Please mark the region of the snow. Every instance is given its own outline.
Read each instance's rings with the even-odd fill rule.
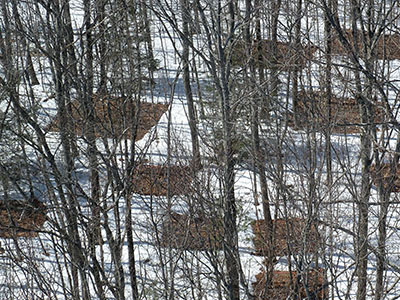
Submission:
[[[291,213],[298,215],[306,214],[307,206],[303,198],[307,194],[310,176],[314,176],[320,188],[315,198],[322,200],[318,217],[328,222],[332,220],[341,227],[356,233],[357,210],[351,193],[360,194],[360,168],[358,158],[360,140],[358,135],[332,135],[334,187],[330,202],[326,183],[326,176],[323,135],[317,134],[319,154],[316,163],[316,169],[311,169],[306,142],[308,134],[289,130],[288,138],[285,142],[284,185],[292,187],[288,207]],[[162,220],[169,206],[178,213],[188,210],[188,200],[178,195],[171,198],[134,195],[131,201],[134,224],[135,254],[138,279],[141,291],[158,298],[164,288],[165,280],[171,274],[162,274],[161,263],[175,269],[176,298],[192,299],[197,290],[192,290],[191,281],[201,282],[205,299],[217,299],[216,292],[219,278],[214,273],[209,253],[160,248],[157,244],[156,229],[160,231]],[[186,102],[182,79],[176,76],[181,72],[180,60],[174,49],[181,50],[179,39],[174,35],[172,41],[160,23],[155,22],[153,26],[155,30],[154,43],[155,58],[161,62],[161,68],[156,74],[156,87],[152,95],[146,94],[146,101],[158,103],[170,103],[170,110],[164,114],[156,126],[140,141],[135,144],[137,153],[144,153],[151,163],[162,164],[167,161],[168,147],[171,147],[171,163],[189,164],[191,151],[191,141]],[[16,298],[32,294],[41,295],[45,290],[54,291],[53,295],[45,295],[50,299],[64,299],[62,280],[68,280],[67,265],[75,263],[59,252],[64,246],[53,223],[49,220],[40,236],[34,239],[18,239],[18,246],[26,259],[22,260],[13,240],[0,241],[6,253],[0,256],[0,295],[14,294]],[[262,205],[254,206],[254,173],[238,165],[236,172],[235,193],[238,205],[239,251],[244,275],[250,286],[262,265],[262,258],[251,255],[253,248],[252,239],[253,235],[249,225],[251,221],[262,217]],[[356,293],[354,237],[342,231],[321,226],[320,230],[327,243],[321,266],[331,267],[336,273],[327,273],[335,286],[334,299],[353,299]],[[388,260],[396,266],[400,265],[399,218],[400,206],[396,203],[391,205],[388,221]],[[51,81],[50,74],[44,74],[41,85],[34,88],[34,93],[41,99],[41,109],[38,119],[45,124],[56,114],[56,103],[47,89],[47,83]],[[216,172],[216,164],[199,174],[200,184],[206,184],[205,179],[209,180],[211,187],[210,201],[218,201],[221,193]],[[117,230],[112,211],[114,204],[119,207],[124,218],[125,199],[117,196],[114,202],[109,190],[103,190],[108,201],[111,231],[115,234]],[[278,184],[275,178],[269,173],[268,184],[271,188],[272,214],[282,214],[282,195],[276,195],[274,187]],[[376,204],[370,207],[370,244],[376,247],[379,210]],[[89,176],[85,167],[87,161],[83,156],[77,163],[77,177],[84,191],[90,191]],[[391,288],[388,297],[396,297],[400,292],[397,282],[399,273],[389,267],[386,273],[387,288]],[[47,133],[46,137],[61,167],[61,147],[58,133]],[[108,243],[101,247],[97,246],[96,250],[111,273],[114,269]],[[76,1],[71,1],[74,27],[80,28],[83,21],[82,7]],[[126,284],[126,298],[130,298],[127,245],[123,244],[122,251]],[[369,264],[370,300],[375,280],[375,256],[371,254]],[[49,219],[57,219],[62,207],[50,207]],[[280,258],[275,268],[285,270],[288,264],[287,258]],[[90,212],[82,194],[83,214],[89,216]],[[393,62],[390,68],[395,71],[394,78],[398,77],[399,63]],[[376,189],[372,188],[371,202],[378,202]],[[202,143],[202,153],[205,157],[210,150]],[[219,252],[216,263],[222,265],[223,253]],[[348,184],[350,179],[356,183],[356,190]],[[46,189],[43,185],[39,188],[46,198]],[[335,85],[340,92],[342,86],[339,80]],[[99,141],[99,149],[105,152],[103,143]],[[312,78],[313,85],[318,86],[317,78]],[[80,145],[85,149],[85,141],[79,140]],[[395,145],[395,140],[391,137],[390,144]],[[82,237],[87,235],[81,227]],[[257,191],[260,198],[260,188],[258,184]],[[119,228],[125,235],[125,227]],[[111,298],[112,294],[107,290],[107,296]],[[392,103],[397,96],[392,94]],[[270,165],[277,159],[271,158]],[[394,194],[393,201],[399,201]],[[43,280],[36,278],[39,273]],[[201,80],[207,81],[205,74]],[[95,298],[93,286],[91,292]]]

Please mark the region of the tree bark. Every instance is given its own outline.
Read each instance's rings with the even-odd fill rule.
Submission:
[[[261,146],[261,142],[259,130],[260,122],[260,107],[262,107],[263,92],[262,87],[264,80],[264,71],[260,43],[258,43],[258,56],[255,61],[252,56],[252,50],[251,27],[250,29],[251,22],[250,18],[251,12],[251,0],[246,0],[246,24],[245,31],[246,53],[248,57],[250,57],[249,65],[251,78],[249,79],[249,83],[252,88],[252,91],[255,95],[251,102],[251,122],[252,144],[254,156],[254,164],[260,181],[262,205],[264,217],[265,230],[268,234],[265,242],[269,245],[269,251],[265,253],[266,261],[266,282],[269,283],[271,282],[275,260],[273,233],[273,226],[268,193],[268,187],[266,175],[266,160],[264,152]],[[259,1],[255,0],[255,5],[255,26],[257,41],[261,41],[261,30],[259,12]],[[268,294],[269,284],[265,288],[266,295]]]
[[[182,45],[183,49],[182,52],[183,74],[184,89],[188,106],[189,124],[191,136],[192,144],[192,152],[193,158],[192,165],[195,170],[201,167],[201,163],[197,122],[192,90],[190,80],[189,55],[190,40],[189,42],[190,35],[189,26],[190,19],[189,15],[190,13],[189,4],[187,0],[180,0],[181,7],[182,13]]]
[[[293,83],[292,94],[294,114],[295,125],[298,126],[299,124],[299,115],[297,110],[298,106],[298,93],[299,85],[298,83],[301,70],[299,66],[301,58],[299,54],[296,54],[294,71],[293,72]],[[301,49],[301,41],[300,37],[301,31],[301,26],[302,4],[302,0],[297,0],[296,10],[295,35],[295,39],[294,46],[295,44],[296,53],[300,53]]]
[[[228,299],[233,300],[240,300],[239,281],[239,260],[237,234],[237,228],[236,224],[237,214],[234,183],[235,183],[235,164],[233,146],[233,126],[232,113],[229,84],[230,72],[230,64],[226,56],[223,40],[223,34],[221,24],[219,21],[217,24],[217,44],[219,64],[220,81],[221,85],[220,102],[222,113],[223,139],[224,151],[223,157],[224,167],[224,175],[223,179],[224,187],[224,228],[225,236],[224,251],[226,267],[228,275],[227,282]],[[234,1],[228,2],[229,18],[229,35],[233,38],[235,22],[235,16]],[[222,13],[221,1],[218,1],[218,14]],[[227,47],[231,46],[230,42]]]
[[[264,112],[265,114],[264,118],[267,119],[269,118],[270,109],[271,105],[277,101],[277,98],[279,86],[279,79],[278,56],[278,28],[279,16],[281,4],[281,0],[271,2],[272,8],[272,13],[271,17],[272,21],[271,32],[271,49],[267,49],[271,52],[271,60],[270,83],[270,88],[269,90],[270,94],[267,100],[266,107]],[[258,52],[261,53],[261,48]]]
[[[361,190],[359,198],[356,199],[358,206],[358,230],[356,264],[357,262],[357,273],[358,279],[357,286],[357,300],[365,300],[367,291],[367,276],[368,254],[368,216],[370,192],[370,176],[371,154],[371,124],[371,110],[370,105],[366,99],[362,95],[362,87],[359,69],[355,68],[354,73],[356,85],[356,98],[360,107],[361,123],[369,125],[364,125],[360,138],[360,142],[361,178]],[[362,39],[358,35],[357,23],[361,17],[357,1],[352,0],[351,6],[352,12],[352,30],[353,38],[352,42],[354,49],[354,58],[353,60],[361,57],[358,41]],[[364,42],[364,49],[366,49],[366,45]]]

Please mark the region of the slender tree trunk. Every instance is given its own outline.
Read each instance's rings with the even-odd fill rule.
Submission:
[[[254,157],[254,161],[260,181],[262,204],[264,216],[265,231],[268,235],[265,242],[268,246],[268,252],[264,254],[266,258],[266,282],[270,284],[272,277],[275,258],[273,236],[273,226],[268,193],[268,187],[265,168],[266,160],[261,144],[259,131],[260,121],[260,108],[262,104],[259,100],[263,99],[263,94],[260,90],[264,81],[264,72],[261,49],[260,46],[262,42],[258,43],[258,56],[255,61],[252,57],[252,40],[250,34],[250,26],[251,0],[246,0],[246,26],[245,35],[247,54],[250,59],[249,65],[250,67],[250,82],[259,85],[253,88],[257,91],[254,96],[251,105],[251,111],[252,117],[251,122],[252,142]],[[259,1],[255,1],[256,11],[256,30],[257,40],[261,42],[261,29],[259,15]],[[269,286],[265,286],[265,292],[267,295]]]
[[[368,253],[368,214],[370,190],[370,167],[371,161],[370,157],[371,147],[371,142],[368,130],[367,128],[367,132],[362,134],[361,139],[361,149],[360,151],[362,167],[361,194],[358,200],[359,213],[358,218],[359,222],[358,227],[357,254],[357,261],[358,267],[357,269],[358,281],[357,300],[365,300],[366,298],[367,275]],[[368,123],[367,115],[368,113],[367,103],[361,104],[362,118],[362,123]]]
[[[375,300],[384,299],[384,272],[386,269],[386,251],[387,229],[387,218],[389,210],[389,202],[392,189],[394,186],[396,175],[391,176],[388,178],[384,178],[382,172],[378,182],[378,187],[380,206],[378,225],[378,239],[377,254],[376,273],[375,296]],[[400,156],[400,133],[397,137],[396,147],[394,156],[391,160],[390,165],[390,174],[396,174]],[[380,170],[381,166],[379,160],[375,159],[375,166],[376,170]],[[374,158],[377,158],[377,152]]]
[[[152,7],[152,0],[150,0],[150,3],[148,4],[145,1],[139,1],[140,9],[143,20],[143,23],[146,46],[148,62],[148,69],[150,77],[150,86],[151,90],[153,89],[154,79],[154,72],[156,69],[154,54],[151,35],[151,29],[150,27],[151,21],[149,18],[148,9],[148,5]]]
[[[133,234],[132,209],[131,201],[132,195],[132,182],[131,178],[133,177],[133,173],[135,166],[135,161],[134,163],[135,155],[131,153],[131,160],[127,169],[127,174],[125,190],[125,196],[127,213],[126,217],[127,237],[128,249],[129,265],[129,269],[130,281],[132,293],[132,299],[135,300],[139,299],[139,295],[138,288],[136,272],[136,263],[134,249]]]
[[[100,76],[100,80],[98,90],[97,89],[98,96],[102,97],[105,96],[107,88],[107,70],[106,63],[107,65],[106,54],[106,40],[105,35],[106,31],[105,16],[106,16],[105,11],[105,4],[106,0],[97,0],[96,3],[96,8],[98,20],[98,40],[99,54]]]
[[[78,67],[77,69],[78,60],[75,53],[74,33],[73,31],[72,24],[69,1],[67,0],[62,0],[63,12],[62,14],[63,24],[62,28],[66,46],[62,49],[62,53],[64,64],[69,66],[68,71],[68,75],[65,79],[65,84],[68,86],[74,86],[78,92],[81,90],[81,86],[77,85],[74,79],[78,78]],[[72,103],[69,89],[66,89],[65,93],[66,93],[66,112],[68,114],[70,122],[65,125],[67,125],[66,132],[68,133],[71,147],[71,152],[73,157],[78,157],[78,151],[76,139],[76,133],[74,128],[75,124],[72,123],[71,117],[73,114]]]
[[[25,71],[27,75],[27,78],[31,85],[38,85],[39,83],[38,79],[37,79],[32,60],[29,48],[29,44],[27,41],[25,36],[21,36],[20,40],[23,48],[26,52],[26,56]],[[23,26],[20,17],[19,11],[17,5],[16,1],[12,1],[12,6],[13,14],[17,29],[21,32],[24,32]]]
[[[326,115],[327,113],[327,124],[325,132],[325,143],[326,166],[328,193],[328,202],[331,203],[333,196],[332,185],[333,187],[332,164],[332,146],[331,139],[332,117],[332,109],[331,105],[332,95],[332,27],[327,16],[325,12],[324,19],[325,43],[325,55],[326,59],[325,78],[325,93],[327,108]],[[330,11],[334,10],[335,16],[337,12],[335,8],[337,7],[336,3],[332,3],[338,0],[329,0],[327,4]],[[333,246],[333,231],[330,227],[329,234],[329,244]],[[332,205],[329,209],[330,219],[333,223],[334,219],[334,215],[333,208]],[[330,259],[332,260],[333,251],[329,251],[330,255],[331,255]],[[334,290],[333,285],[331,291],[333,298]],[[324,255],[325,253],[321,254]]]
[[[332,95],[332,57],[332,27],[325,13],[324,31],[325,29],[325,54],[326,58],[325,79],[325,95],[327,107],[326,116],[327,114],[327,124],[325,134],[326,146],[326,162],[327,176],[327,180],[329,191],[330,198],[331,198],[332,178],[332,162],[331,145],[332,109],[331,105]],[[331,11],[333,9],[332,1],[336,0],[328,0],[328,6]]]
[[[182,37],[183,49],[182,53],[183,73],[184,88],[187,102],[188,106],[189,124],[191,134],[192,146],[192,150],[193,160],[192,165],[195,170],[201,166],[201,162],[200,153],[198,133],[196,116],[194,103],[192,90],[190,80],[189,56],[190,38],[189,24],[190,20],[189,14],[190,14],[189,4],[187,0],[180,0],[181,7],[182,13]]]
[[[94,101],[95,101],[93,93],[94,84],[93,49],[93,26],[90,15],[92,7],[91,6],[90,0],[84,0],[85,13],[84,20],[85,20],[86,38],[86,45],[85,49],[86,57],[86,64],[85,81],[83,97],[85,115],[87,120],[86,132],[85,132],[87,140],[87,153],[89,161],[91,192],[89,203],[92,211],[92,218],[89,225],[90,231],[90,237],[92,245],[101,243],[100,220],[100,188],[98,168],[98,164],[95,128],[96,126],[96,109]]]
[[[385,255],[386,241],[387,236],[386,231],[388,210],[389,206],[388,203],[390,196],[390,183],[385,189],[385,179],[383,177],[378,175],[378,188],[379,200],[380,204],[379,207],[378,230],[377,260],[376,265],[376,272],[375,295],[375,300],[379,300],[382,299],[384,291],[383,280],[384,275],[386,254]],[[380,163],[378,149],[375,149],[375,168],[379,175],[379,171],[382,166]],[[393,168],[396,168],[395,164]],[[393,166],[391,164],[391,169]]]
[[[130,129],[131,134],[130,139],[130,145],[129,152],[126,148],[126,159],[128,163],[126,170],[126,174],[124,192],[127,210],[125,223],[127,234],[128,253],[129,263],[129,271],[131,291],[133,300],[139,299],[139,295],[136,270],[136,262],[134,248],[133,230],[132,209],[131,203],[132,193],[132,180],[134,168],[136,167],[135,158],[136,149],[135,144],[139,118],[141,97],[143,86],[142,73],[143,71],[141,51],[142,47],[142,43],[140,39],[134,40],[128,37],[128,53],[134,55],[136,60],[129,60],[131,70],[134,70],[136,77],[138,80],[137,89],[129,90],[129,96],[127,100],[128,106],[132,107],[130,114],[126,119],[131,121],[127,125]],[[145,30],[146,42],[151,43],[148,39],[146,30],[148,30],[146,27],[147,16],[143,14],[146,10],[142,3],[132,3],[129,9],[129,15],[126,16],[125,23],[126,28],[129,28],[129,20],[132,16],[137,36],[144,33],[140,30]],[[141,14],[135,14],[134,11],[139,11]]]
[[[358,282],[357,295],[357,300],[365,300],[367,291],[367,275],[368,253],[368,217],[370,190],[370,176],[371,154],[371,126],[370,124],[372,119],[370,115],[371,111],[370,104],[362,97],[362,87],[360,75],[360,70],[355,69],[354,73],[356,85],[356,98],[359,104],[362,124],[368,124],[363,127],[360,139],[361,180],[361,189],[360,196],[356,199],[358,206],[358,224],[357,253],[356,257]],[[359,42],[362,38],[358,36],[357,22],[361,17],[357,1],[352,0],[352,28],[354,52],[353,62],[361,57],[361,52],[359,48]],[[366,44],[364,41],[364,49],[366,49]]]
[[[379,177],[378,175],[378,192],[380,205],[379,206],[378,231],[378,244],[376,254],[376,272],[375,295],[375,300],[380,300],[384,298],[384,274],[386,267],[386,258],[387,220],[389,209],[389,202],[395,176],[392,176],[387,179],[383,177],[383,171]],[[371,37],[375,26],[374,1],[370,0],[368,2],[368,33]],[[390,162],[390,174],[396,174],[397,165],[399,160],[400,140],[400,134],[398,134],[396,147],[394,156]],[[381,166],[379,156],[379,147],[377,139],[377,129],[375,125],[373,125],[374,148],[375,166],[376,170],[380,170]],[[367,54],[366,67],[373,73],[374,63],[373,57],[375,56],[374,51],[369,46]],[[372,92],[374,83],[370,78],[369,80],[370,87],[367,90]],[[375,105],[371,114],[371,121],[374,121],[375,110]]]
[[[278,28],[279,16],[281,4],[281,0],[271,2],[272,8],[272,12],[271,20],[272,18],[271,37],[271,49],[267,49],[271,52],[270,81],[270,87],[269,91],[270,95],[268,98],[265,111],[266,115],[265,119],[269,119],[269,114],[272,103],[276,102],[278,93],[279,85],[279,78],[278,55]]]
[[[70,132],[67,133],[68,125],[71,121],[66,110],[66,94],[68,95],[69,86],[64,80],[67,74],[64,73],[63,62],[66,63],[64,54],[66,48],[64,38],[64,23],[62,15],[60,12],[60,4],[57,0],[53,5],[55,11],[56,29],[56,44],[54,48],[55,81],[56,91],[56,100],[58,109],[59,123],[61,142],[63,148],[64,164],[66,172],[63,179],[66,187],[67,204],[65,207],[65,214],[67,222],[67,232],[70,238],[67,243],[71,257],[71,260],[78,263],[71,265],[71,270],[73,285],[72,290],[74,299],[88,299],[88,294],[87,283],[85,274],[81,271],[85,264],[79,252],[81,251],[81,240],[78,231],[78,205],[72,184],[72,180],[74,167],[73,156],[71,150]],[[81,277],[82,293],[80,293],[79,273]]]
[[[100,224],[100,186],[98,168],[98,164],[95,128],[96,126],[96,115],[93,92],[94,86],[93,37],[93,32],[94,24],[92,24],[91,11],[92,9],[90,0],[84,0],[84,21],[86,32],[86,42],[84,47],[86,55],[85,66],[83,93],[82,97],[84,110],[87,122],[85,133],[87,141],[87,153],[89,165],[91,193],[89,199],[89,203],[92,215],[88,225],[89,231],[89,246],[92,262],[97,262],[96,251],[96,245],[102,244]],[[101,299],[105,299],[102,283],[100,276],[100,272],[98,264],[94,263],[93,268],[93,273],[98,294]]]
[[[235,164],[233,154],[233,124],[231,106],[230,92],[228,80],[230,76],[230,72],[229,63],[227,59],[222,38],[223,36],[220,20],[216,25],[217,35],[217,47],[219,62],[220,96],[222,116],[224,155],[223,154],[224,172],[223,180],[224,186],[224,228],[225,236],[224,251],[227,274],[227,283],[228,299],[233,300],[240,300],[239,285],[239,269],[238,265],[239,261],[238,253],[236,220],[237,216],[234,185],[235,177],[235,172],[234,168]],[[233,35],[235,22],[235,13],[233,0],[228,3],[229,15],[229,34]],[[218,13],[222,15],[222,3],[218,0]]]
[[[301,58],[299,54],[297,54],[295,60],[295,64],[293,74],[293,83],[292,94],[294,114],[295,125],[298,126],[299,124],[299,117],[297,109],[298,107],[298,92],[299,87],[298,86],[299,77],[301,70],[300,65],[300,60],[305,58]],[[301,26],[302,4],[302,0],[297,0],[296,14],[295,33],[295,39],[294,46],[295,44],[296,53],[299,53],[301,50],[301,41],[300,37],[301,31]]]

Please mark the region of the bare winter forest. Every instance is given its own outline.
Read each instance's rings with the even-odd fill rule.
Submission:
[[[333,300],[400,299],[400,65],[400,1],[394,0],[0,0],[0,300],[106,299],[279,300],[296,299]]]

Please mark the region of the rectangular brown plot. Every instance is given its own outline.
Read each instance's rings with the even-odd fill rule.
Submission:
[[[323,92],[315,91],[313,92],[300,92],[298,96],[298,101],[294,103],[294,113],[297,114],[297,124],[295,124],[295,117],[294,115],[288,124],[296,129],[304,129],[313,125],[318,130],[323,130],[330,126],[331,132],[339,134],[344,133],[359,133],[363,124],[361,123],[360,110],[359,104],[357,103],[356,99],[352,98],[339,97],[332,95],[330,105],[330,115],[327,113],[329,112],[326,94]],[[373,122],[376,124],[382,124],[385,120],[385,113],[379,102],[374,107],[374,118]]]
[[[385,59],[390,60],[400,59],[400,34],[382,34],[377,41],[373,50],[373,58],[381,60]],[[343,45],[343,44],[337,32],[334,36],[332,43],[332,53],[338,55],[352,55],[351,50],[349,50],[347,46]],[[363,33],[360,29],[357,32],[357,45],[359,49],[360,56],[363,57],[364,55],[364,40],[367,44],[369,38],[366,32]],[[346,29],[343,33],[344,38],[350,43],[350,47],[353,48],[354,42],[353,33],[351,29]]]
[[[94,119],[94,129],[96,137],[103,137],[110,138],[114,137],[119,138],[123,137],[128,139],[131,132],[131,127],[135,120],[136,109],[139,109],[139,113],[136,137],[136,141],[142,139],[151,128],[157,124],[161,117],[167,110],[169,105],[167,104],[142,102],[137,108],[135,103],[121,97],[101,96],[94,95],[92,98],[95,112]],[[82,101],[74,100],[71,105],[72,110],[71,114],[73,130],[76,135],[85,135],[85,130],[87,125],[87,119],[84,113],[83,105]],[[60,130],[59,117],[58,115],[46,129],[51,132],[57,132]]]
[[[0,202],[0,237],[4,238],[21,237],[36,237],[43,226],[43,225],[46,220],[46,209],[45,205],[35,198],[30,202],[25,201],[21,202],[12,200],[5,203],[4,200]]]
[[[251,50],[251,57],[257,65],[261,63],[262,66],[267,69],[274,67],[282,71],[289,71],[297,67],[301,69],[305,67],[307,61],[311,60],[317,49],[314,45],[300,45],[300,49],[296,49],[296,44],[292,43],[277,41],[277,51],[275,59],[271,56],[273,44],[272,40],[264,39],[260,41],[256,40],[252,41]],[[232,57],[232,64],[236,66],[243,66],[248,64],[249,57],[246,51],[246,43],[243,41],[238,41],[234,46]]]
[[[192,180],[192,166],[164,165],[154,165],[140,164],[135,168],[132,179],[133,185],[133,192],[139,194],[144,195],[163,196],[167,196],[169,190],[169,196],[178,195],[184,195],[189,193],[190,191]]]
[[[265,256],[267,257],[271,252],[271,247],[274,246],[273,250],[274,256],[283,256],[291,254],[296,254],[302,251],[309,253],[316,252],[320,246],[320,238],[315,224],[311,224],[311,227],[306,231],[306,220],[299,218],[292,218],[288,219],[281,219],[273,220],[273,228],[274,232],[272,245],[268,238],[268,229],[265,224],[265,220],[256,220],[251,223],[254,236],[253,241],[255,249],[254,255]]]
[[[391,164],[389,163],[384,163],[380,165],[379,169],[377,169],[376,165],[372,165],[370,169],[373,182],[377,188],[379,184],[379,180],[382,180],[383,186],[386,189],[390,188],[392,193],[393,192],[400,192],[400,166],[396,165],[394,168],[394,172],[392,174]],[[389,187],[390,181],[391,180],[393,181]]]
[[[298,276],[298,273],[294,271],[291,272],[287,271],[273,271],[272,279],[272,283],[266,291],[265,290],[266,283],[265,272],[263,271],[256,275],[256,282],[252,283],[253,290],[257,300],[284,300],[291,296],[291,299],[308,299],[323,300],[328,299],[328,286],[325,271],[321,269],[315,269],[307,272],[306,281],[303,281],[304,276]]]
[[[175,213],[171,213],[167,219],[163,223],[162,228],[161,247],[169,247],[177,249],[202,251],[209,250],[222,250],[223,246],[223,226],[222,219],[217,218],[195,217],[190,217],[186,215]]]

